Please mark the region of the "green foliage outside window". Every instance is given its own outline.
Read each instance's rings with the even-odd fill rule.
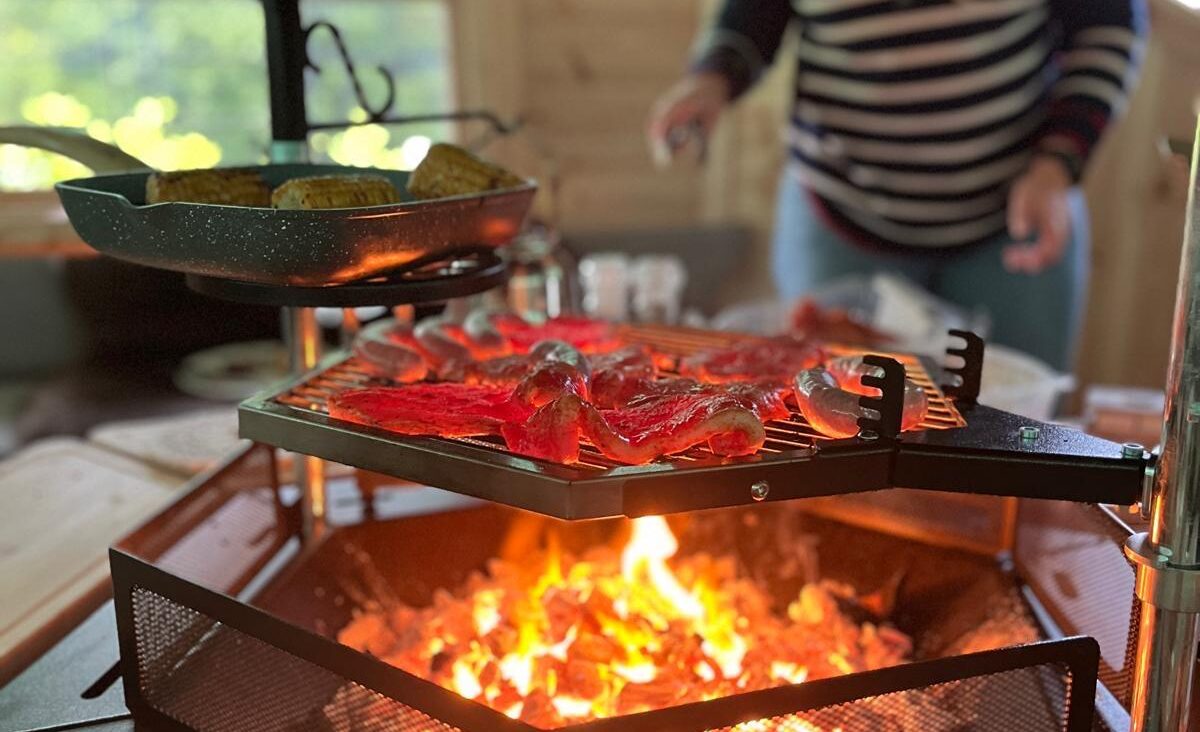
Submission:
[[[270,134],[262,16],[259,0],[7,0],[0,4],[0,56],[10,61],[0,66],[0,124],[32,124],[75,128],[117,145],[157,169],[173,169],[264,162]],[[448,57],[449,29],[445,5],[439,0],[303,0],[301,7],[305,20],[326,19],[339,26],[361,73],[368,98],[374,102],[386,96],[374,66],[386,65],[397,77],[396,113],[422,113],[447,110],[453,107]],[[372,126],[312,135],[313,157],[353,165],[406,168],[421,160],[429,140],[447,137],[450,128],[437,123],[391,128]],[[309,117],[313,122],[364,118],[330,38],[319,32],[311,39],[310,54],[324,72],[307,78]],[[58,180],[87,174],[83,167],[53,154],[0,145],[0,190],[45,188]]]

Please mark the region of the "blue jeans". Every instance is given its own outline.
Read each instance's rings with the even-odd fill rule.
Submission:
[[[919,253],[875,251],[849,241],[827,225],[814,209],[811,199],[794,173],[786,172],[781,183],[777,209],[773,257],[774,276],[778,293],[786,299],[798,298],[830,280],[849,275],[901,274],[941,298],[968,308],[986,310],[993,321],[989,340],[1031,354],[1064,373],[1072,369],[1084,316],[1090,260],[1089,232],[1086,202],[1078,188],[1070,192],[1071,235],[1064,259],[1036,275],[1007,272],[1002,262],[1002,250],[1013,241],[1007,235],[957,253]]]

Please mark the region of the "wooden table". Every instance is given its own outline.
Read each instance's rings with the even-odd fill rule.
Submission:
[[[162,507],[187,478],[183,473],[165,471],[72,438],[53,438],[36,443],[0,465],[0,598],[0,684],[50,645],[109,595],[106,547]]]

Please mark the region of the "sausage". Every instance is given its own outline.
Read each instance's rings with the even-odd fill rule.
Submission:
[[[862,395],[877,395],[877,389],[861,385],[861,376],[879,370],[865,364],[861,357],[842,357],[833,359],[827,365],[800,372],[795,379],[795,396],[801,412],[812,427],[821,434],[829,437],[842,438],[856,436],[859,431],[858,420],[864,412],[858,401]],[[924,419],[928,409],[928,398],[922,387],[907,378],[905,384],[901,429],[908,430],[919,426]]]
[[[426,377],[428,370],[425,359],[412,343],[408,327],[388,318],[363,328],[355,337],[352,348],[353,353],[375,374],[402,383],[410,383],[420,381]]]
[[[876,396],[878,392],[876,388],[863,386],[861,378],[865,375],[878,375],[880,371],[879,367],[867,366],[861,356],[845,356],[832,359],[827,363],[827,367],[842,389],[861,395]],[[901,430],[908,430],[918,427],[928,413],[928,396],[922,387],[910,379],[906,378],[904,384],[903,408]]]

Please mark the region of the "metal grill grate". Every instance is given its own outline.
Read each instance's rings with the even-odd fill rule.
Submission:
[[[154,709],[193,730],[208,732],[298,732],[305,730],[392,732],[458,732],[457,728],[441,723],[414,709],[343,678],[329,670],[299,658],[140,586],[131,592],[138,667],[138,687],[145,702]]]
[[[372,386],[390,386],[390,382],[370,375],[357,359],[351,358],[332,366],[273,398],[273,402],[310,415],[327,416],[326,401],[332,394],[345,389]],[[740,336],[696,330],[639,327],[626,329],[626,341],[646,346],[658,354],[678,358],[703,349],[724,347],[737,341]],[[905,365],[908,377],[923,387],[929,396],[929,411],[922,428],[943,430],[964,426],[965,421],[952,402],[945,397],[919,359],[911,355],[886,354]],[[760,452],[764,455],[776,455],[798,450],[807,450],[827,438],[814,431],[799,412],[794,411],[789,419],[766,423],[767,438]],[[582,472],[593,474],[622,467],[621,463],[610,460],[589,445],[584,445],[577,468]],[[704,444],[686,452],[664,458],[664,462],[683,464],[719,459]],[[469,445],[510,455],[501,438],[435,438],[447,442]],[[862,353],[843,349],[834,353]],[[666,376],[678,375],[668,369]]]

